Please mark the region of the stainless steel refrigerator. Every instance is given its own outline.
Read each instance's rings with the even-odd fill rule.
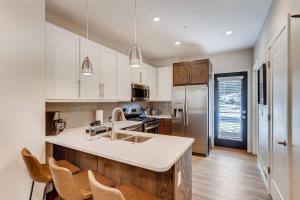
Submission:
[[[176,136],[195,138],[195,141],[192,147],[193,153],[200,154],[206,156],[208,155],[210,151],[209,132],[208,128],[209,122],[209,88],[205,85],[195,85],[191,86],[183,86],[173,87],[172,96],[172,134]]]

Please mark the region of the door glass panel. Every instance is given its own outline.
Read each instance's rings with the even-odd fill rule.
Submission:
[[[224,78],[218,79],[219,89],[219,113],[218,117],[219,123],[219,128],[218,139],[228,139],[238,141],[242,141],[241,121],[241,117],[242,112],[241,108],[242,88],[242,80],[238,77],[232,77],[228,78]]]

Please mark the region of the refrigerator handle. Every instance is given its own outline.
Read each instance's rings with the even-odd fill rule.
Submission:
[[[185,104],[186,106],[186,100],[184,100],[183,111],[182,116],[183,114],[182,118],[183,116],[183,123],[185,127],[186,124],[186,109]]]
[[[186,121],[186,125],[190,124],[189,123],[188,112],[188,102],[186,99],[185,106],[186,108],[185,109]]]

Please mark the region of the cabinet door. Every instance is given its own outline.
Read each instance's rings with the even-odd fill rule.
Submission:
[[[116,76],[117,72],[116,68],[117,62],[117,56],[116,52],[112,50],[105,47],[101,47],[101,57],[100,61],[101,65],[101,73],[100,71],[101,77],[101,84],[100,82],[101,87],[101,91],[100,96],[102,99],[109,100],[116,100]]]
[[[175,63],[173,66],[173,85],[176,86],[188,85],[190,81],[190,63],[186,62],[182,62],[184,63]]]
[[[148,84],[150,92],[150,100],[152,101],[156,100],[157,96],[157,69],[151,66],[148,66]]]
[[[172,123],[171,119],[160,119],[159,122],[159,134],[170,135],[172,135]]]
[[[48,23],[46,25],[46,85],[47,99],[78,99],[79,97],[79,45],[79,36],[58,27]]]
[[[190,84],[206,84],[208,83],[209,75],[209,61],[207,60],[201,60],[197,61],[191,62],[190,66],[191,68]]]
[[[86,40],[85,38],[81,38],[80,41],[80,67],[86,56],[88,55],[93,67],[93,74],[88,76],[86,75],[80,75],[80,95],[81,99],[99,99],[100,91],[100,45],[91,41]]]
[[[142,63],[144,64],[141,67],[137,68],[132,68],[132,82],[135,83],[146,85],[148,84],[147,69],[147,68],[146,64]]]
[[[144,85],[148,85],[148,65],[143,63],[143,64],[140,68],[140,77],[141,75],[140,81],[141,79],[140,83]]]
[[[161,68],[158,68],[158,75],[157,96],[157,100],[162,101],[171,101],[172,95],[172,89],[173,85],[172,84],[172,67],[165,67]]]
[[[129,57],[125,55],[118,53],[117,56],[117,99],[119,100],[130,101],[131,99],[131,69],[129,65]]]

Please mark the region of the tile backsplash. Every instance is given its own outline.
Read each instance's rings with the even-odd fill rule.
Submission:
[[[130,102],[126,103],[46,103],[46,111],[61,111],[61,117],[65,120],[67,124],[67,128],[72,128],[76,127],[89,125],[89,123],[95,120],[95,110],[103,110],[103,116],[104,122],[107,122],[112,113],[112,110],[116,107],[133,107],[139,110],[143,107],[148,109],[155,108],[161,110],[161,114],[171,114],[171,103],[167,102],[154,102],[156,103],[148,102]]]

